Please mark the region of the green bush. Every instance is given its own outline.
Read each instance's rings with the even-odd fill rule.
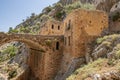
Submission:
[[[8,33],[18,33],[18,30],[16,30],[11,27],[10,26]]]
[[[120,51],[119,49],[116,53],[116,56],[114,56],[118,59],[120,59]]]
[[[15,56],[17,52],[17,48],[14,46],[9,46],[1,52],[4,54],[8,54],[8,58],[10,58]]]
[[[114,62],[116,61],[113,59],[109,59],[111,60],[108,60],[107,64],[111,66],[114,66],[116,64]]]
[[[112,35],[106,36],[99,38],[97,38],[96,43],[99,44],[100,44],[104,41],[109,38],[113,40],[113,41],[120,35],[114,34]]]
[[[80,2],[76,2],[72,4],[70,4],[65,6],[65,9],[66,13],[70,13],[72,10],[77,9],[81,7],[81,3]]]
[[[51,46],[51,42],[52,44],[51,40],[46,40],[45,42],[47,46]]]
[[[83,9],[95,10],[96,9],[94,5],[93,4],[85,3],[87,4],[82,4],[81,7]]]
[[[59,11],[55,14],[55,18],[58,20],[62,20],[64,15],[65,15],[65,12],[63,11]]]
[[[53,10],[54,8],[56,12],[55,13],[53,17],[58,20],[62,20],[64,15],[65,15],[65,13],[63,5],[61,3],[58,3],[54,4]]]
[[[13,70],[9,72],[9,78],[8,76],[9,79],[13,78],[17,75],[17,71],[15,70]]]
[[[85,3],[87,4],[83,4],[79,1],[77,2],[76,2],[72,4],[66,5],[65,8],[66,13],[70,13],[72,10],[80,8],[84,9],[95,10],[95,6],[91,4]]]

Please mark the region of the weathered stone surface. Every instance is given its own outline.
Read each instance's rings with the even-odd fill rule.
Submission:
[[[110,32],[119,33],[120,33],[120,0],[118,3],[114,4],[114,5],[111,9],[110,14],[109,12],[110,20]]]
[[[53,36],[57,35],[56,36],[60,35],[64,35],[65,30],[63,25],[62,22],[53,20],[50,20],[48,21],[44,24],[40,30],[40,33],[38,34],[43,35],[55,35]]]
[[[98,59],[100,57],[106,57],[106,56],[108,52],[109,46],[108,48],[107,44],[103,44],[99,45],[93,52],[92,55],[94,59]]]
[[[97,9],[105,11],[109,13],[112,7],[115,3],[119,2],[119,0],[95,0],[94,3],[96,5],[96,9]]]
[[[117,71],[114,70],[100,74],[96,74],[92,76],[94,77],[91,79],[96,80],[120,80],[120,73]]]

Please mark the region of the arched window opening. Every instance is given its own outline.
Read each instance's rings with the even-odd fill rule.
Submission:
[[[56,42],[56,50],[59,50],[59,42]]]
[[[60,30],[60,26],[58,26],[58,30]]]
[[[52,29],[54,29],[54,25],[52,23]]]

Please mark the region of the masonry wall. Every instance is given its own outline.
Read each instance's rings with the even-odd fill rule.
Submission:
[[[93,41],[96,37],[100,36],[100,35],[104,29],[108,27],[108,20],[107,16],[104,12],[98,11],[91,11],[78,9],[74,11],[68,15],[64,21],[65,32],[64,37],[64,46],[63,57],[61,66],[61,70],[59,74],[60,74],[59,76],[63,77],[66,72],[70,69],[70,65],[72,64],[71,62],[75,59],[85,58],[86,51],[87,47],[87,44]],[[75,65],[75,67],[73,69],[77,67]],[[80,60],[78,63],[81,62]]]
[[[89,36],[93,37],[96,36],[100,36],[101,32],[106,28],[108,27],[108,20],[107,16],[104,12],[98,11],[93,11],[81,10],[79,9],[74,11],[70,14],[69,14],[65,20],[65,22],[67,22],[71,21],[70,26],[71,24],[72,31],[68,30],[70,32],[71,32],[72,35],[70,36],[70,40],[72,43],[71,42],[72,46],[71,44],[72,48],[72,53],[71,53],[71,49],[70,51],[68,50],[68,51],[67,54],[68,53],[72,54],[72,56],[75,58],[82,57],[86,56],[85,55],[86,44],[91,41],[93,41],[88,39]],[[68,36],[69,33],[66,30],[65,35],[66,36]],[[69,47],[65,48],[66,49],[69,49],[68,48]],[[64,52],[65,54],[66,52]]]
[[[62,22],[57,21],[53,20],[50,20],[46,22],[43,26],[40,31],[40,35],[63,35],[64,33],[64,27],[62,26]]]
[[[46,38],[43,43],[42,45],[44,50],[41,49],[40,51],[31,49],[30,51],[31,53],[29,57],[29,61],[28,63],[30,66],[30,74],[29,74],[31,79],[38,80],[53,80],[55,77],[60,68],[61,63],[63,55],[63,39],[64,39],[63,37],[59,38],[57,38],[53,37],[52,39]]]
[[[79,10],[75,10],[77,11],[73,12],[73,14],[76,14],[75,19],[76,22],[72,25],[74,25],[73,29],[73,33],[74,41],[73,41],[75,45],[74,47],[75,53],[73,53],[73,56],[76,57],[83,57],[85,56],[86,46],[87,43],[92,41],[92,38],[89,37],[100,36],[102,32],[102,31],[106,29],[108,26],[108,21],[107,14],[101,11],[93,11]]]
[[[74,16],[76,15],[69,17],[66,19],[65,18],[64,25],[65,29],[64,40],[64,48],[63,57],[62,64],[61,69],[62,67],[61,75],[65,74],[64,73],[68,68],[68,66],[71,62],[73,55],[72,57],[72,53],[74,53],[74,44],[73,39],[74,41],[73,37],[73,33],[72,28],[73,30],[73,25],[71,24],[75,23]]]
[[[42,80],[54,80],[55,77],[57,73],[60,69],[60,67],[63,55],[63,40],[55,40],[57,41],[52,41],[52,42],[50,46],[47,47],[49,47],[47,52],[45,53],[44,62],[44,74]],[[57,43],[59,43],[58,47],[57,44]]]
[[[44,68],[44,65],[41,66],[43,57],[41,52],[36,50],[30,50],[30,56],[29,54],[28,64],[30,68],[29,75],[29,79],[32,79],[37,80],[37,79],[41,80],[42,79],[42,75],[40,74],[44,71],[40,71],[43,66]]]

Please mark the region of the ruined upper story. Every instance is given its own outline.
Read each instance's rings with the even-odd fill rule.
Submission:
[[[68,15],[64,21],[65,33],[65,34],[69,31],[77,34],[78,32],[80,35],[82,29],[84,28],[87,34],[93,36],[91,35],[95,36],[99,36],[102,31],[106,28],[108,27],[108,17],[106,13],[102,11],[96,10],[89,10],[77,9],[75,10]],[[75,31],[71,31],[71,29],[73,30]]]
[[[62,26],[63,22],[58,21],[54,20],[48,20],[42,27],[39,34],[42,35],[64,35],[64,27]]]
[[[42,27],[40,30],[39,34],[42,35],[49,35],[47,36],[53,35],[51,36],[58,35],[68,35],[66,34],[72,32],[76,34],[79,33],[79,34],[81,33],[81,29],[84,28],[87,34],[93,36],[91,35],[96,36],[100,35],[100,34],[104,29],[108,27],[108,17],[106,13],[102,11],[96,10],[89,10],[77,9],[73,11],[65,18],[65,20],[64,21],[60,21],[54,20],[51,19],[46,22]],[[74,31],[71,31],[72,27]]]

